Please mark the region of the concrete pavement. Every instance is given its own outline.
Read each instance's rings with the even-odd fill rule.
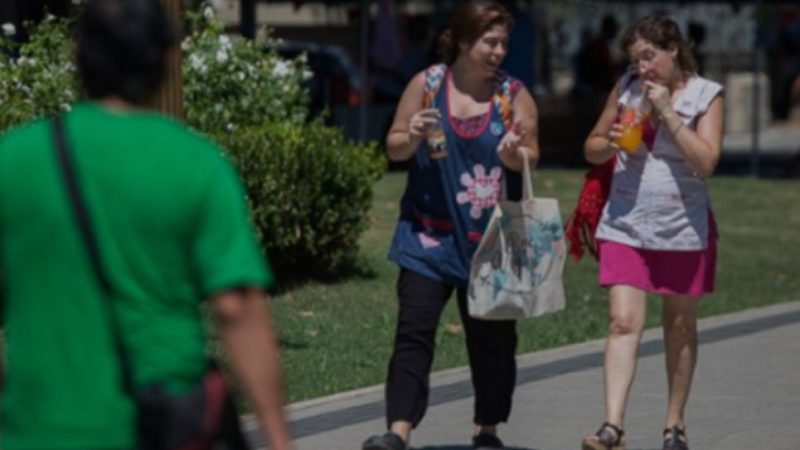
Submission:
[[[783,177],[800,175],[800,122],[787,122],[782,124],[765,127],[759,133],[757,158],[758,162],[758,173],[762,176],[779,176]],[[724,137],[721,158],[716,172],[720,174],[752,174],[754,160],[752,135],[748,133],[732,134],[728,133]]]
[[[800,301],[778,305],[701,320],[699,363],[687,412],[687,432],[693,450],[800,450]],[[603,420],[602,361],[603,340],[518,356],[519,370],[514,409],[509,423],[501,426],[500,435],[508,447],[515,450],[577,450],[581,437],[595,430]],[[289,408],[297,450],[359,450],[363,439],[384,429],[383,386],[374,387],[295,404]],[[412,437],[413,448],[420,450],[468,450],[471,430],[472,392],[467,367],[433,374],[430,406],[424,420]],[[626,429],[629,450],[659,450],[666,406],[666,382],[660,328],[646,331],[642,341],[637,375],[629,401]]]
[[[760,153],[764,156],[795,155],[800,149],[800,124],[796,123],[786,123],[784,124],[771,126],[763,128],[759,131],[758,142]],[[749,156],[752,151],[753,138],[751,133],[741,133],[735,134],[728,133],[724,137],[722,154],[723,158],[728,157],[733,157],[737,155]]]

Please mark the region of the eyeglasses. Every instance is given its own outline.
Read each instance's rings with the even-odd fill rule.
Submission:
[[[638,69],[642,64],[649,65],[663,52],[663,50],[652,48],[648,48],[637,54],[639,55],[631,56],[630,60],[631,62],[630,69]]]

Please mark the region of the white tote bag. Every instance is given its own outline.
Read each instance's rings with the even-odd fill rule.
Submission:
[[[504,181],[501,199],[495,208],[472,261],[468,289],[468,313],[475,318],[489,320],[511,320],[537,316],[558,311],[566,307],[562,277],[566,256],[565,238],[557,198],[534,198],[530,169],[525,155],[523,175],[523,197],[521,202],[508,201]]]

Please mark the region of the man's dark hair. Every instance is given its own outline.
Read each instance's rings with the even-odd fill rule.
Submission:
[[[167,50],[174,44],[175,36],[170,21],[157,0],[89,0],[77,24],[77,63],[80,79],[89,98],[96,99],[115,95],[133,104],[142,104],[157,90],[164,76]]]

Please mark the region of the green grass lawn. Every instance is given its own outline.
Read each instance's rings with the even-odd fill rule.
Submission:
[[[276,295],[271,304],[280,334],[289,400],[293,402],[383,382],[392,343],[396,312],[395,283],[398,269],[385,258],[398,212],[398,203],[405,181],[405,173],[389,173],[376,185],[372,227],[360,240],[364,271],[335,283],[308,282]],[[721,234],[716,294],[703,299],[700,315],[705,316],[800,299],[800,253],[800,181],[718,177],[711,181],[711,194]],[[596,262],[585,257],[579,264],[569,259],[564,273],[568,307],[560,313],[519,322],[519,352],[523,353],[603,337],[606,323],[606,291],[596,286]],[[454,301],[450,302],[440,324],[434,370],[466,364],[463,334]],[[535,174],[536,195],[559,198],[565,220],[575,202],[584,172],[544,170]],[[648,327],[658,326],[660,311],[659,299],[653,297],[648,315]]]

